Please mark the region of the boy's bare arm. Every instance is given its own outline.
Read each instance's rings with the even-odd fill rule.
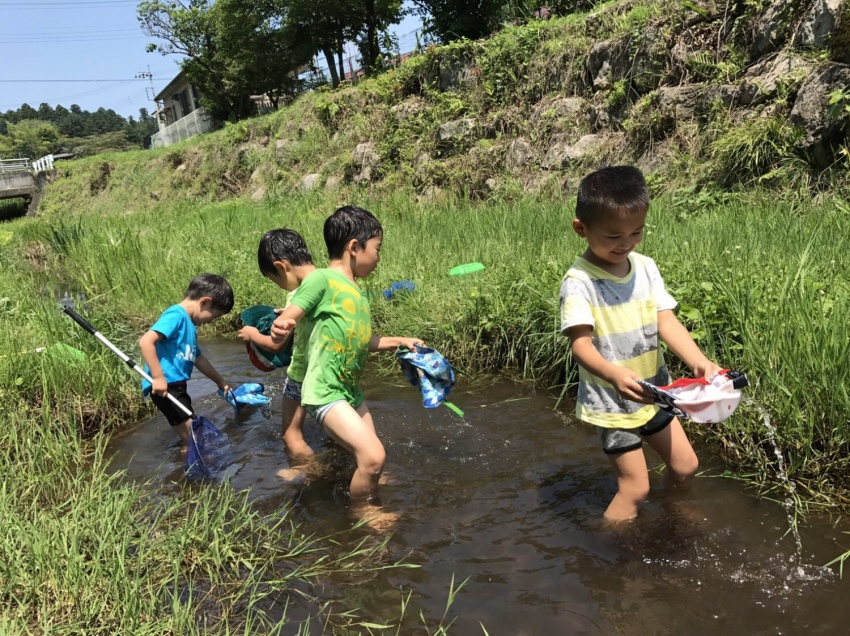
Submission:
[[[272,325],[270,337],[274,343],[278,344],[286,342],[297,322],[303,318],[305,314],[304,310],[296,305],[291,304],[279,313]]]
[[[391,351],[397,349],[400,345],[410,349],[414,349],[416,345],[424,346],[425,342],[418,338],[378,336],[376,335],[371,338],[369,351],[373,352],[384,351]]]
[[[715,372],[720,370],[719,366],[707,358],[699,348],[689,332],[681,323],[671,309],[658,312],[658,326],[660,339],[665,342],[677,357],[681,359],[693,372],[695,377],[710,378]]]
[[[246,342],[250,342],[264,349],[275,352],[283,350],[292,336],[292,333],[285,339],[279,342],[274,341],[271,336],[260,333],[256,327],[246,326],[241,329],[238,333],[239,338]]]
[[[140,339],[138,344],[143,360],[148,366],[151,377],[153,381],[151,391],[154,395],[163,396],[167,393],[167,383],[157,354],[155,344],[164,337],[159,332],[152,330],[148,330]]]
[[[605,359],[594,346],[592,340],[592,327],[588,325],[578,325],[568,329],[567,333],[571,342],[572,353],[577,362],[589,372],[611,384],[624,399],[645,404],[653,403],[653,399],[643,393],[643,389],[638,383],[639,376],[632,371],[616,365]]]
[[[195,360],[195,367],[204,375],[215,383],[219,389],[226,391],[230,388],[222,376],[218,373],[210,362],[202,355],[198,355]]]

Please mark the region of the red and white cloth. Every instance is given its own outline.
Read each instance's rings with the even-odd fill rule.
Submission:
[[[748,380],[742,372],[721,370],[709,380],[702,378],[681,378],[667,386],[656,386],[644,381],[639,381],[642,387],[655,398],[657,406],[678,416],[700,423],[715,423],[722,422],[733,414],[741,399],[741,388],[748,386]]]

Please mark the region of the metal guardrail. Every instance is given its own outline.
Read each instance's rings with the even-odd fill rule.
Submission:
[[[0,159],[0,174],[26,172],[30,173],[33,169],[29,158],[19,158],[17,159],[12,159],[4,160]]]
[[[32,169],[37,173],[42,171],[51,170],[54,168],[54,158],[53,154],[49,154],[32,163]]]
[[[34,162],[30,162],[30,158],[20,158],[4,160],[0,159],[0,174],[9,174],[26,172],[27,173],[40,172],[54,169],[54,158],[53,153],[42,157]]]

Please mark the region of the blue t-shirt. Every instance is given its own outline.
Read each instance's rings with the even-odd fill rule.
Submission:
[[[187,381],[191,376],[196,358],[201,355],[201,351],[197,344],[197,331],[189,315],[180,304],[167,308],[151,328],[164,337],[155,343],[156,353],[161,365],[165,379],[170,384],[178,382]],[[143,378],[142,383],[143,395],[147,396],[151,389],[151,383]],[[146,373],[151,374],[146,363],[144,369]]]

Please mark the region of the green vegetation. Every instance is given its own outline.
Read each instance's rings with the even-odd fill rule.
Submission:
[[[88,156],[102,152],[126,150],[142,147],[146,136],[157,131],[156,120],[143,108],[139,110],[139,120],[130,117],[126,119],[113,111],[101,108],[94,112],[85,111],[75,104],[68,109],[58,104],[55,109],[43,102],[37,110],[26,104],[15,110],[8,110],[0,116],[0,158],[26,157],[34,160],[48,154],[64,150],[79,156]]]
[[[847,281],[839,274],[847,267],[846,208],[839,202],[808,206],[791,197],[786,201],[681,190],[674,201],[662,198],[654,206],[644,250],[659,261],[669,286],[681,304],[682,317],[705,348],[725,366],[745,370],[754,380],[750,395],[780,423],[779,439],[793,478],[809,503],[826,505],[846,501],[848,434],[841,425],[850,415],[850,398],[845,390],[850,368],[842,353],[850,334],[842,316],[850,300]],[[22,350],[60,341],[84,350],[108,380],[95,373],[71,374],[58,367],[45,376],[45,367],[6,360],[0,391],[13,391],[30,405],[43,405],[45,395],[84,402],[75,426],[86,432],[108,429],[121,420],[115,409],[128,409],[132,419],[141,407],[131,378],[105,372],[117,363],[98,354],[96,346],[70,330],[52,311],[53,294],[38,289],[70,290],[87,294],[94,318],[108,336],[129,345],[197,271],[219,271],[232,281],[240,307],[264,301],[275,291],[257,276],[253,247],[264,229],[284,225],[301,230],[317,255],[321,253],[321,220],[340,203],[334,194],[272,197],[262,202],[185,203],[161,206],[145,214],[19,221],[9,226],[14,233],[6,258],[15,275],[0,294],[8,298],[0,316],[8,338],[18,338]],[[557,333],[557,290],[561,276],[582,245],[568,230],[569,204],[561,200],[475,205],[458,200],[416,204],[406,197],[365,200],[386,226],[383,266],[366,287],[378,290],[393,280],[415,279],[418,293],[401,303],[375,303],[374,319],[385,332],[416,333],[447,353],[463,369],[514,373],[517,377],[557,389],[572,381],[574,372],[565,341]],[[756,411],[744,406],[735,422],[724,427],[691,429],[728,459],[733,470],[753,477],[766,492],[777,488],[772,453],[764,452],[765,437]],[[468,280],[448,278],[449,267],[468,261],[484,261],[488,270]],[[222,332],[233,333],[236,318],[220,322]]]

